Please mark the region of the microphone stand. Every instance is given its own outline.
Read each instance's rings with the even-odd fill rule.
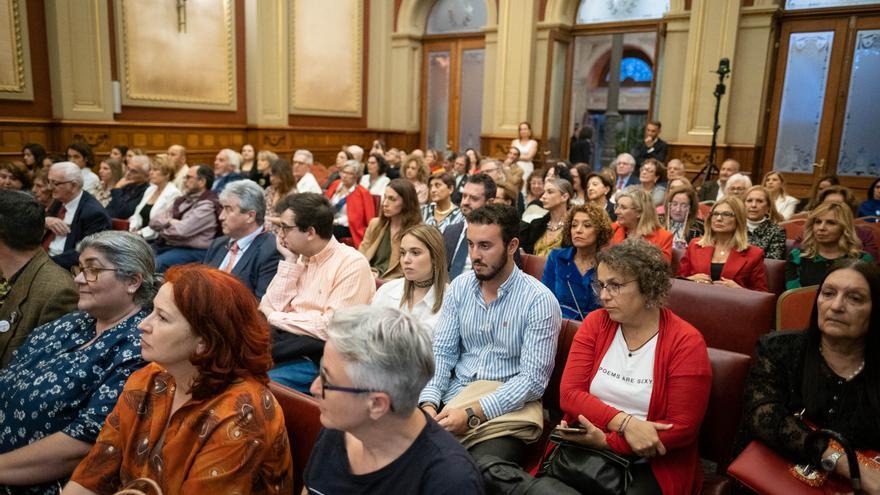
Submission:
[[[703,180],[700,187],[710,181],[719,168],[715,164],[717,149],[717,134],[721,127],[719,123],[720,102],[722,97],[726,92],[725,79],[730,72],[729,60],[724,58],[720,61],[718,70],[716,72],[719,76],[719,81],[713,93],[715,101],[713,128],[710,150],[706,165],[698,172],[697,177],[703,176]]]

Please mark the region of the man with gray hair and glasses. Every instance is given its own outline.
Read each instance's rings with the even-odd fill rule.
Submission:
[[[263,189],[252,180],[243,180],[228,184],[218,198],[222,208],[219,218],[224,235],[214,240],[206,253],[204,263],[215,268],[231,273],[240,279],[255,295],[258,299],[262,297],[275,274],[281,257],[276,248],[276,237],[263,229],[265,218],[265,202]]]
[[[311,172],[311,168],[313,163],[313,155],[309,150],[301,149],[294,152],[292,159],[293,170],[293,174],[296,181],[296,190],[300,193],[309,192],[323,194],[321,187],[314,176]]]
[[[457,440],[417,407],[419,393],[434,373],[431,332],[415,319],[397,309],[357,306],[336,312],[328,328],[328,337],[318,376],[312,384],[311,392],[320,403],[322,429],[304,473],[306,492],[312,494],[349,493],[408,493],[431,494],[445,493],[484,494],[480,475],[474,462]]]

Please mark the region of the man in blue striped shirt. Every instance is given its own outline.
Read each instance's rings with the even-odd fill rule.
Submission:
[[[441,426],[456,435],[462,435],[486,421],[520,409],[527,403],[541,398],[553,370],[558,333],[561,325],[561,312],[557,300],[545,286],[516,267],[512,257],[520,245],[516,235],[519,225],[519,219],[514,208],[498,204],[490,204],[474,210],[468,218],[467,241],[473,271],[464,273],[453,281],[446,295],[433,346],[436,369],[434,376],[422,392],[419,401],[422,408],[436,419]],[[516,438],[507,436],[487,440],[470,448],[472,455],[490,454],[522,465],[525,455],[525,442]],[[482,397],[474,407],[460,408],[441,408],[475,380],[489,380],[502,382],[495,392]]]

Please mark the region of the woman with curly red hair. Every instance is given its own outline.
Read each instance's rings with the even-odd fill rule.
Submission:
[[[140,325],[143,358],[151,363],[130,377],[113,411],[108,418],[93,449],[75,470],[64,494],[113,493],[122,488],[142,489],[157,486],[165,493],[201,494],[234,491],[245,493],[289,493],[292,489],[292,463],[281,409],[267,387],[271,358],[268,326],[253,298],[241,296],[249,292],[234,276],[205,266],[192,264],[176,267],[166,272],[166,282],[155,297],[153,311]]]

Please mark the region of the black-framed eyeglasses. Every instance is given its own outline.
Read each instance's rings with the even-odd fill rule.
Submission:
[[[621,288],[637,280],[635,279],[625,282],[612,282],[604,283],[598,280],[593,280],[590,284],[592,290],[597,297],[600,297],[602,289],[607,290],[609,295],[612,297],[619,295]]]
[[[326,391],[335,391],[353,394],[372,393],[387,393],[380,390],[361,388],[337,386],[327,383],[327,381],[323,368],[322,368],[318,376],[321,386],[321,398],[326,400]],[[395,410],[393,403],[389,406],[393,413]]]
[[[70,270],[74,278],[78,277],[80,273],[82,273],[86,282],[93,283],[97,281],[100,272],[107,271],[116,271],[119,269],[113,268],[89,267],[83,267],[79,265],[73,265]]]
[[[282,222],[279,222],[279,227],[282,235],[285,236],[292,230],[294,229],[298,229],[299,228],[295,225],[288,225]]]

